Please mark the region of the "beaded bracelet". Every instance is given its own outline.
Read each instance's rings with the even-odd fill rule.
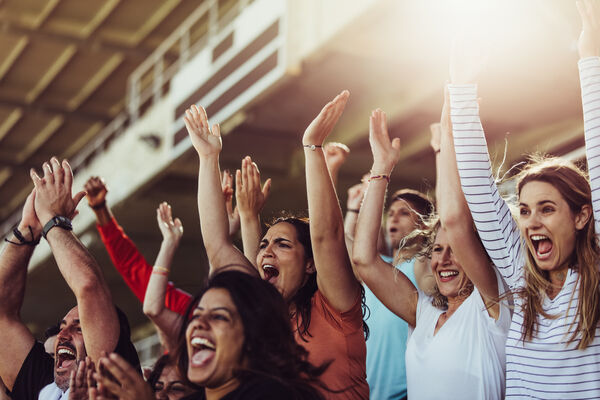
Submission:
[[[379,175],[371,175],[369,178],[369,182],[371,182],[373,180],[385,180],[389,183],[390,182],[390,178],[389,175],[383,174]]]

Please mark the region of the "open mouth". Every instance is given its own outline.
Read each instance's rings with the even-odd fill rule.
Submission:
[[[58,345],[55,357],[56,359],[56,366],[57,370],[70,368],[76,361],[76,350],[74,346],[69,342],[63,342]]]
[[[531,241],[535,250],[536,255],[538,259],[543,260],[548,258],[553,248],[553,244],[551,240],[547,236],[543,235],[535,234],[537,235],[531,235],[530,238]]]
[[[439,270],[438,273],[441,282],[446,282],[450,281],[460,274],[459,273],[459,272],[455,270]]]
[[[190,343],[193,349],[193,353],[190,359],[191,365],[195,367],[200,367],[205,365],[211,361],[214,357],[216,349],[215,344],[210,340],[206,338],[202,337],[193,337]]]
[[[274,266],[269,264],[266,264],[262,266],[264,276],[264,280],[269,281],[273,278],[278,277],[279,273],[278,269]]]

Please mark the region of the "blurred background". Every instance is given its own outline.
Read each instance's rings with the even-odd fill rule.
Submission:
[[[576,40],[581,27],[574,1],[556,0],[146,0],[0,0],[0,233],[5,237],[19,220],[22,205],[32,187],[28,169],[38,167],[52,156],[69,159],[75,171],[75,190],[80,190],[91,175],[103,176],[109,187],[108,202],[120,224],[151,264],[155,259],[161,239],[154,213],[160,201],[168,201],[185,226],[185,233],[174,263],[172,278],[177,287],[195,293],[201,286],[207,271],[196,206],[198,160],[185,131],[181,115],[193,102],[207,108],[211,123],[221,123],[224,146],[220,167],[234,171],[243,157],[250,154],[260,167],[263,178],[273,178],[272,194],[263,213],[264,221],[284,210],[307,213],[301,138],[304,129],[327,101],[343,89],[351,90],[350,102],[330,139],[347,144],[352,151],[340,174],[338,193],[344,211],[347,189],[369,170],[372,161],[367,137],[369,112],[377,106],[387,112],[392,136],[401,138],[403,155],[392,176],[391,189],[409,187],[431,193],[434,186],[434,156],[429,146],[429,125],[439,120],[452,36],[465,28],[487,44],[490,54],[480,77],[481,115],[497,168],[505,156],[504,169],[524,158],[525,153],[540,151],[579,159],[583,154],[583,128],[577,66]],[[57,322],[76,301],[60,275],[46,243],[42,241],[31,262],[22,317],[39,338],[46,327]],[[95,217],[83,199],[73,228],[100,262],[117,303],[129,316],[142,358],[148,360],[156,354],[156,336],[140,305],[115,271],[96,230]]]

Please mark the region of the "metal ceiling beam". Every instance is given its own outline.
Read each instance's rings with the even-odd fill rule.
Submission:
[[[73,57],[77,50],[76,46],[70,45],[63,50],[52,64],[37,82],[35,86],[26,94],[25,99],[26,103],[29,104],[33,103],[39,96],[50,84],[54,79],[65,67]]]
[[[0,29],[3,33],[18,36],[27,36],[31,40],[39,40],[46,41],[51,40],[68,45],[74,45],[81,51],[97,51],[120,52],[124,53],[135,62],[139,62],[147,58],[153,52],[150,50],[146,50],[136,47],[132,47],[127,44],[123,45],[107,42],[99,38],[94,34],[86,38],[75,37],[69,34],[65,34],[51,31],[46,29],[33,29],[26,27],[17,25],[5,18],[0,17]]]
[[[29,42],[28,38],[22,35],[17,41],[12,49],[6,58],[0,62],[0,82],[9,71],[23,52],[27,46]]]
[[[20,108],[23,113],[31,113],[58,114],[64,116],[69,116],[70,118],[88,121],[100,121],[107,124],[113,117],[113,115],[111,115],[79,110],[75,111],[70,111],[64,107],[56,105],[43,104],[39,103],[29,104],[22,99],[11,97],[5,97],[0,94],[0,107],[13,108]]]
[[[45,29],[49,31],[81,39],[86,39],[92,35],[98,28],[111,14],[121,2],[121,0],[108,0],[102,4],[98,10],[94,12],[92,19],[85,24],[63,19],[55,18],[49,21],[45,25]]]
[[[67,108],[69,111],[73,111],[79,107],[93,92],[97,90],[124,60],[122,53],[117,53],[109,57],[105,62],[88,80],[75,96],[70,99],[67,104]]]
[[[111,41],[127,44],[129,46],[134,47],[139,45],[141,41],[149,35],[171,12],[180,2],[182,0],[165,0],[161,5],[143,25],[135,32],[133,34],[129,31],[123,31],[119,32],[115,31],[111,32],[103,32],[103,37],[107,38]]]

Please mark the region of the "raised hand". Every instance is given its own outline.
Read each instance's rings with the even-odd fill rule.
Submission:
[[[370,119],[370,124],[369,141],[374,159],[373,166],[371,173],[377,175],[381,174],[385,175],[389,175],[394,167],[397,163],[400,157],[400,138],[389,139],[386,114],[381,109],[377,109],[372,112]]]
[[[327,165],[329,170],[337,171],[346,160],[350,153],[350,149],[345,144],[336,142],[330,142],[324,145],[324,153]]]
[[[331,101],[327,103],[318,115],[305,130],[302,141],[305,146],[310,145],[321,146],[334,127],[343,112],[349,96],[349,92],[345,89]]]
[[[440,151],[441,131],[441,123],[437,122],[439,123],[434,123],[430,125],[430,130],[431,134],[430,145],[434,153],[438,153]]]
[[[166,242],[177,245],[179,242],[183,234],[183,228],[182,223],[178,217],[173,220],[172,215],[172,210],[170,205],[166,202],[162,202],[159,206],[157,210],[157,220],[159,228],[163,237],[163,241]]]
[[[236,200],[237,206],[241,215],[250,217],[259,215],[267,199],[270,192],[271,182],[271,178],[267,179],[261,189],[261,182],[260,173],[257,166],[248,155],[242,161],[241,170],[236,170]]]
[[[206,112],[204,108],[193,105],[185,112],[184,120],[190,139],[200,158],[219,154],[222,148],[222,143],[220,133],[220,128],[218,124],[214,124],[211,131]]]
[[[240,228],[240,218],[237,206],[236,208],[233,207],[233,198],[234,194],[233,185],[233,177],[229,171],[225,170],[222,174],[221,186],[222,188],[229,224],[229,235],[232,236],[238,232]]]
[[[148,384],[144,381],[142,377],[130,364],[117,354],[112,353],[108,356],[100,358],[98,364],[103,368],[99,368],[99,372],[94,373],[94,378],[98,383],[98,390],[90,390],[90,399],[101,399],[108,398],[99,393],[109,393],[122,400],[155,400],[154,393]],[[111,379],[110,375],[115,378]]]
[[[28,240],[34,241],[39,238],[42,232],[43,228],[36,214],[34,206],[35,198],[36,193],[34,188],[27,198],[24,205],[22,213],[22,219],[19,225],[19,230],[24,237]],[[28,237],[33,234],[33,237]]]
[[[349,188],[347,192],[347,210],[359,210],[361,206],[366,190],[368,186],[368,179],[369,175],[367,174],[361,181],[361,182],[354,185]]]
[[[587,0],[578,0],[576,3],[582,22],[582,30],[578,42],[578,49],[580,58],[596,56],[600,56],[600,7],[597,3],[597,1]]]
[[[71,371],[69,390],[70,388],[68,400],[88,400],[88,377],[93,373],[94,369],[94,365],[90,358],[86,356],[86,359],[80,361],[76,373],[75,371]]]
[[[460,32],[455,37],[452,44],[449,67],[450,79],[450,83],[455,84],[470,84],[477,83],[480,74],[488,60],[490,43],[486,43],[477,32]]]
[[[72,186],[73,176],[71,168],[68,162],[65,159],[61,164],[56,157],[52,157],[50,161],[43,164],[44,175],[41,179],[34,169],[31,169],[30,174],[35,187],[35,199],[34,203],[35,211],[41,224],[43,225],[55,216],[64,216],[68,218],[73,218],[76,214],[76,208],[79,203],[86,193],[82,191],[72,196]]]
[[[99,207],[105,204],[106,196],[108,190],[107,186],[102,178],[97,176],[93,176],[88,179],[84,186],[89,207],[95,208],[93,207]]]

